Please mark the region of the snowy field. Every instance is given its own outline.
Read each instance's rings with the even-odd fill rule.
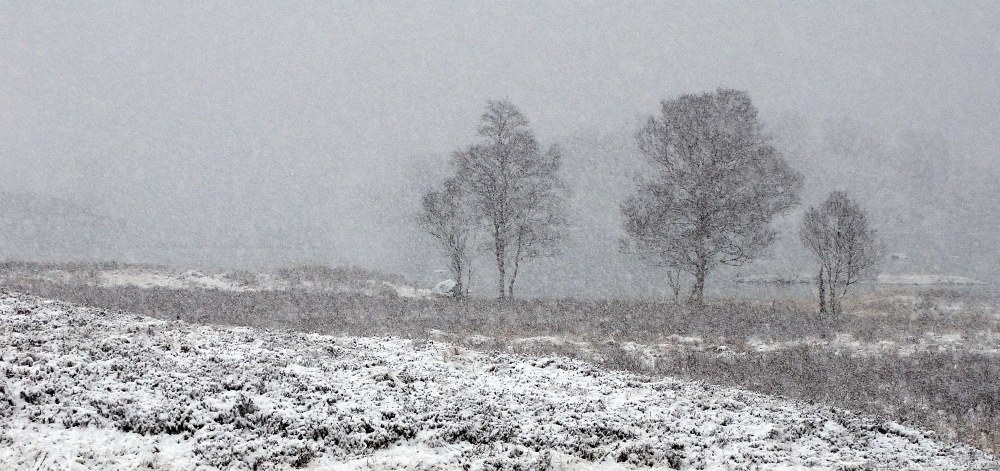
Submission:
[[[64,266],[60,268],[51,267],[47,269],[37,267],[19,272],[14,271],[0,275],[0,280],[9,277],[68,285],[86,285],[107,288],[121,287],[162,288],[173,290],[188,290],[197,289],[239,292],[278,291],[295,290],[344,294],[361,294],[371,296],[393,295],[402,298],[434,299],[443,296],[442,289],[450,289],[455,283],[448,279],[433,287],[425,288],[414,287],[399,280],[389,281],[381,279],[379,274],[358,269],[328,269],[315,273],[307,272],[311,267],[283,270],[273,273],[232,272],[208,274],[195,270],[184,271],[138,266],[103,269],[85,266],[81,267]]]
[[[880,274],[875,281],[865,281],[861,284],[902,285],[915,285],[920,286],[935,285],[939,286],[960,285],[988,285],[985,282],[971,278],[961,276],[913,273],[914,274]],[[761,275],[752,275],[738,274],[732,280],[736,283],[784,284],[813,284],[817,281],[815,275],[804,274],[784,275],[773,274]]]
[[[13,279],[41,281],[66,285],[84,285],[105,288],[123,287],[162,288],[173,290],[215,290],[235,292],[284,291],[293,290],[345,294],[362,294],[372,296],[394,296],[402,298],[434,299],[442,296],[442,285],[422,287],[414,286],[400,278],[354,268],[301,267],[267,272],[229,272],[208,274],[195,270],[175,270],[162,267],[133,266],[105,267],[58,265],[48,266],[38,265],[33,267],[22,267],[0,274],[0,283]],[[738,292],[747,299],[766,298],[812,299],[815,276],[807,274],[737,274],[729,284],[725,282],[710,289],[719,297],[726,298]],[[967,277],[948,275],[912,273],[908,274],[882,274],[874,282],[863,282],[859,288],[870,290],[897,289],[901,287],[985,287],[988,283]],[[455,283],[449,279],[441,283]]]
[[[558,358],[529,359],[511,355],[486,355],[441,342],[375,338],[351,338],[161,321],[10,294],[0,300],[0,469],[264,469],[296,467],[310,469],[569,469],[592,470],[637,469],[1000,469],[995,460],[971,448],[939,442],[933,434],[827,407],[792,402],[742,391],[600,370],[590,364]]]

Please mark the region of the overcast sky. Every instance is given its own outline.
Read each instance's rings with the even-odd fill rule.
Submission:
[[[396,259],[379,226],[383,218],[397,218],[372,202],[428,156],[443,156],[473,141],[476,122],[487,99],[509,98],[526,113],[543,144],[586,133],[632,133],[639,119],[657,111],[659,99],[724,87],[748,90],[765,121],[795,115],[814,121],[847,115],[890,129],[912,128],[945,133],[954,152],[985,166],[1000,162],[1000,2],[867,2],[789,3],[625,2],[411,2],[28,2],[0,2],[0,190],[72,197],[188,245],[211,239],[243,244],[276,245],[275,254],[377,264]],[[239,263],[238,254],[221,252],[213,262]],[[305,256],[288,245],[312,247]]]

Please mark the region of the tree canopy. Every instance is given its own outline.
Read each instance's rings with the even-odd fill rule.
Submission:
[[[658,171],[639,183],[638,192],[622,205],[628,246],[652,263],[685,272],[693,277],[692,300],[702,303],[706,275],[719,265],[742,265],[755,259],[776,240],[776,232],[769,227],[773,216],[786,212],[799,203],[802,176],[792,169],[763,132],[756,110],[746,92],[721,89],[714,93],[687,95],[663,101],[660,116],[650,117],[637,134],[639,149]]]
[[[421,211],[418,215],[417,219],[422,228],[435,238],[449,259],[449,267],[456,284],[452,291],[455,297],[464,297],[466,285],[464,280],[471,261],[471,242],[475,235],[476,221],[468,203],[467,192],[459,181],[449,177],[440,188],[433,188],[424,193],[421,199]]]
[[[559,176],[561,152],[555,145],[543,153],[523,114],[509,101],[488,101],[486,110],[481,117],[478,131],[481,141],[451,155],[455,175],[447,179],[442,189],[431,189],[423,195],[419,222],[439,243],[449,257],[451,270],[461,290],[463,273],[470,265],[473,248],[470,241],[476,239],[487,240],[498,270],[498,298],[513,297],[516,278],[525,260],[557,255],[565,234],[566,221],[564,211],[568,190]]]
[[[817,208],[812,207],[804,214],[799,232],[802,243],[818,260],[820,267],[818,278],[820,311],[825,312],[828,307],[836,313],[840,310],[837,289],[841,290],[841,295],[845,294],[849,286],[862,280],[875,278],[884,253],[883,244],[874,229],[870,229],[866,212],[843,191],[835,191]]]
[[[543,154],[525,116],[509,101],[489,101],[486,111],[481,117],[478,133],[482,141],[454,154],[453,161],[457,174],[456,178],[468,188],[474,211],[486,226],[498,270],[498,297],[514,297],[514,285],[522,262],[528,259],[555,255],[564,236],[565,219],[563,209],[568,192],[558,174],[561,164],[561,153],[555,145]]]

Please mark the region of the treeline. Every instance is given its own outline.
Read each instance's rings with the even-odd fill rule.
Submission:
[[[650,117],[636,134],[637,147],[654,170],[636,181],[636,192],[619,206],[626,235],[620,242],[621,250],[665,271],[665,282],[677,297],[690,286],[690,302],[702,305],[707,276],[721,266],[742,266],[760,257],[778,238],[771,221],[799,204],[804,177],[792,168],[764,130],[747,92],[722,89],[715,92],[663,100],[660,115]],[[568,190],[560,175],[561,151],[556,145],[543,152],[523,114],[510,101],[490,101],[477,129],[481,141],[453,153],[451,163],[453,174],[422,195],[418,222],[435,240],[448,261],[454,283],[453,297],[467,296],[472,258],[486,253],[496,262],[498,299],[514,298],[516,277],[526,260],[558,255],[568,224],[565,208]],[[800,224],[800,238],[818,262],[819,310],[840,311],[839,298],[850,285],[876,275],[885,251],[863,208],[843,191],[834,191],[820,207],[810,209]]]

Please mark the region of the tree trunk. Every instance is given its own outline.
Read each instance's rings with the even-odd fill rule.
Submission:
[[[457,299],[464,297],[463,283],[461,273],[456,281],[456,285],[453,287],[452,292],[453,297]]]
[[[467,281],[464,287],[465,289],[463,297],[468,298],[471,285],[472,279],[473,270],[470,262],[469,266],[467,270],[468,275],[467,276]]]
[[[499,273],[498,288],[498,299],[503,300],[505,297],[505,278],[506,276],[503,255],[498,253],[497,257],[498,269]]]
[[[517,274],[517,267],[518,263],[515,261],[514,269],[508,285],[508,296],[507,294],[508,299],[514,299],[514,285]]]
[[[706,274],[706,266],[707,262],[704,260],[699,260],[696,268],[695,277],[695,282],[693,287],[691,296],[693,304],[696,306],[702,306],[704,303],[704,289]]]
[[[456,251],[452,255],[451,267],[452,271],[453,279],[456,283],[452,290],[452,296],[455,298],[462,298],[463,278],[463,273],[464,269],[463,264],[463,260],[461,254]]]
[[[828,282],[829,291],[830,295],[830,306],[833,314],[838,315],[841,313],[839,302],[836,291],[836,285],[833,279],[832,274],[827,278],[832,278]]]
[[[505,247],[500,238],[500,232],[499,227],[495,227],[494,238],[495,236],[495,252],[499,275],[498,286],[498,299],[503,300],[505,296],[505,281],[506,277],[505,268]]]
[[[821,266],[818,277],[819,295],[819,313],[827,313],[825,287],[825,281],[823,275],[823,269]]]
[[[521,240],[520,235],[517,242],[517,248],[515,252],[513,271],[511,276],[510,281],[508,288],[508,296],[510,299],[514,299],[514,286],[516,278],[518,274],[519,264],[521,257]]]
[[[680,291],[681,289],[680,271],[672,268],[667,269],[667,281],[673,293],[673,298],[675,303],[679,302]]]

